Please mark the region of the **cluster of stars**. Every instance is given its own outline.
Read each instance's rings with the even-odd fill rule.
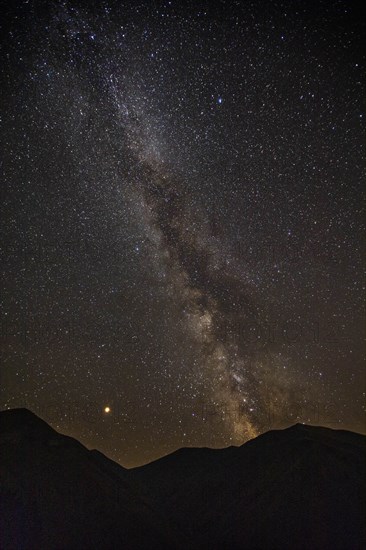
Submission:
[[[108,3],[83,9],[70,0],[52,5],[41,13],[32,1],[10,7],[3,24],[5,40],[1,79],[5,100],[3,117],[4,183],[1,190],[1,329],[2,407],[27,406],[56,427],[128,466],[138,465],[182,446],[236,446],[264,431],[301,421],[363,431],[364,409],[362,266],[362,188],[363,154],[362,70],[364,62],[357,14],[347,2],[320,1],[316,11],[306,3],[299,7],[288,1],[208,4],[166,2]]]

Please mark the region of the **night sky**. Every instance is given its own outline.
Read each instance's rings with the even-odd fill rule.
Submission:
[[[2,3],[1,32],[1,253],[1,378],[0,409],[27,406],[57,429],[131,468],[184,446],[222,447],[241,444],[267,430],[302,422],[364,432],[365,406],[363,270],[364,88],[365,53],[361,38],[365,31],[357,2],[345,1],[197,1],[105,2],[31,1]]]

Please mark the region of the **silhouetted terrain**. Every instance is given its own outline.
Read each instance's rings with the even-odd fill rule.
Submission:
[[[126,470],[97,451],[90,451],[74,439],[58,433],[26,408],[0,412],[1,472],[1,549],[133,549],[176,548],[199,549],[360,549],[365,547],[365,489],[366,482],[365,459],[366,437],[355,433],[297,424],[285,430],[268,432],[242,446],[218,450],[184,448],[143,467]]]
[[[16,409],[0,413],[0,440],[3,451],[0,458],[1,478],[1,496],[0,513],[1,549],[31,549],[44,550],[59,549],[126,548],[174,547],[174,538],[165,519],[157,515],[150,505],[139,496],[138,491],[128,478],[128,471],[105,458],[105,465],[100,463],[98,453],[89,451],[76,440],[58,433],[27,409]]]

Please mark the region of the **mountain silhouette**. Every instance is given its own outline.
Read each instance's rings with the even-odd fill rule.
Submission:
[[[139,495],[139,491],[124,474],[128,471],[114,463],[108,467],[101,466],[97,453],[89,451],[75,439],[59,434],[26,408],[0,412],[0,440],[3,451],[1,455],[0,549],[98,549],[127,548],[136,549],[145,548],[174,547],[176,535],[171,533],[171,529],[163,517],[159,516]],[[113,466],[118,467],[119,475],[114,474]]]
[[[366,544],[365,521],[366,470],[365,465],[366,437],[352,432],[298,424],[286,429],[270,431],[240,446],[223,449],[184,448],[144,466],[127,470],[95,450],[91,451],[74,439],[56,432],[48,424],[26,409],[16,409],[0,412],[1,472],[0,514],[0,549],[7,549],[146,549],[304,549],[362,549]]]

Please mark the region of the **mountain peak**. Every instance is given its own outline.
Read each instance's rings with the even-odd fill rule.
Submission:
[[[3,415],[15,417],[20,417],[27,418],[25,417],[39,418],[35,413],[28,409],[24,407],[20,407],[20,408],[7,409],[0,411],[0,415]]]
[[[0,433],[7,433],[16,432],[21,433],[25,432],[29,435],[33,435],[37,434],[40,436],[45,435],[56,434],[57,432],[43,420],[34,413],[26,408],[17,408],[13,409],[8,409],[0,412]]]
[[[22,408],[7,409],[0,411],[0,419],[6,419],[7,425],[9,421],[22,423],[23,422],[43,422],[38,416],[27,408],[21,407]]]
[[[362,548],[366,539],[364,524],[365,494],[365,437],[356,433],[298,423],[288,428],[269,431],[239,447],[219,449],[185,447],[142,467],[125,470],[99,452],[88,450],[72,438],[57,433],[36,415],[26,409],[0,411],[0,427],[1,443],[8,452],[0,454],[0,468],[2,472],[2,513],[0,519],[0,531],[7,534],[9,543],[6,547],[27,547],[54,547],[54,539],[59,540],[63,548],[119,547],[122,539],[131,550],[147,548],[243,548]],[[45,518],[41,533],[39,529],[39,517]]]
[[[319,427],[307,424],[301,423],[300,422],[292,425],[287,428],[289,430],[295,432],[303,433],[304,432],[312,432],[317,431],[317,430]]]

